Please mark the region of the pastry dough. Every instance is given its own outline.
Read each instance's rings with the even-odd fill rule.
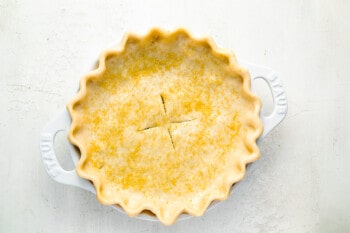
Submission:
[[[92,71],[82,78],[79,92],[75,98],[69,102],[68,107],[72,119],[69,140],[80,149],[81,157],[76,169],[80,176],[92,181],[96,189],[98,201],[107,205],[118,204],[132,217],[145,210],[151,211],[166,225],[172,224],[182,212],[197,216],[201,215],[212,201],[226,199],[232,185],[243,178],[246,164],[254,161],[260,156],[256,141],[262,132],[262,124],[259,117],[261,101],[250,92],[250,79],[248,71],[239,67],[233,54],[217,48],[211,39],[195,39],[184,29],[168,32],[153,28],[146,36],[126,35],[119,48],[107,50],[100,56],[98,68]]]

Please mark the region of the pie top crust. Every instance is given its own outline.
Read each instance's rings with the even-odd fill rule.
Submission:
[[[98,68],[89,73],[81,79],[79,93],[68,104],[68,109],[72,118],[69,140],[80,149],[81,157],[76,169],[80,176],[93,182],[100,202],[107,205],[119,204],[129,216],[135,216],[145,210],[151,211],[166,225],[173,224],[181,213],[186,213],[196,216],[202,215],[212,201],[226,199],[232,185],[244,177],[246,164],[255,161],[261,155],[255,142],[262,132],[262,124],[259,117],[261,101],[250,92],[250,77],[248,71],[238,65],[234,55],[226,50],[218,49],[210,38],[195,39],[184,29],[168,32],[153,28],[146,36],[127,34],[118,48],[110,49],[102,53],[99,59]]]

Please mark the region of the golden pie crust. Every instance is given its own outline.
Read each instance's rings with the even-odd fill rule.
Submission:
[[[246,164],[257,160],[261,154],[255,142],[262,132],[262,124],[259,117],[261,102],[250,90],[250,77],[248,71],[238,65],[234,55],[226,50],[219,49],[210,38],[196,39],[183,29],[171,32],[154,29],[144,36],[127,34],[118,48],[110,49],[102,53],[99,59],[98,68],[89,73],[81,79],[79,93],[67,104],[72,120],[68,139],[80,149],[81,157],[76,169],[80,176],[93,182],[100,202],[107,205],[117,204],[121,206],[129,216],[135,216],[144,211],[150,211],[156,215],[162,223],[169,225],[175,222],[178,216],[182,213],[198,216],[202,215],[212,201],[226,199],[232,185],[242,179],[245,174]]]

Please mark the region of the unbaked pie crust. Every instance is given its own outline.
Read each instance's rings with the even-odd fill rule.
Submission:
[[[144,36],[127,34],[118,48],[110,49],[102,53],[99,59],[98,68],[89,73],[81,79],[79,93],[67,104],[72,120],[68,139],[80,149],[81,157],[76,169],[80,176],[93,182],[100,202],[107,205],[119,204],[129,216],[135,216],[145,210],[154,213],[162,223],[169,225],[175,222],[180,213],[201,216],[213,200],[223,200],[228,197],[231,186],[243,178],[245,174],[246,164],[257,160],[260,154],[256,141],[262,132],[262,124],[259,117],[261,101],[250,92],[250,77],[248,71],[240,67],[232,53],[218,48],[210,38],[196,39],[183,29],[170,32],[154,29]]]

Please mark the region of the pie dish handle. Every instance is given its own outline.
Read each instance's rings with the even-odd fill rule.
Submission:
[[[286,117],[288,109],[288,103],[286,95],[280,80],[275,71],[269,68],[247,63],[249,64],[245,64],[249,71],[251,76],[252,81],[260,78],[265,81],[268,85],[270,89],[271,93],[273,97],[273,110],[271,114],[265,117],[261,111],[260,115],[264,126],[264,130],[258,141],[260,141],[268,135],[272,130],[274,128]],[[254,92],[254,87],[253,90]]]
[[[80,178],[77,174],[75,169],[70,171],[68,171],[62,168],[57,159],[54,149],[54,142],[56,134],[61,131],[65,131],[67,132],[71,123],[70,117],[68,112],[65,110],[53,120],[44,128],[41,134],[40,141],[40,148],[41,154],[45,169],[50,177],[57,182],[64,184],[75,186],[94,193],[95,191],[91,184],[87,180]]]

